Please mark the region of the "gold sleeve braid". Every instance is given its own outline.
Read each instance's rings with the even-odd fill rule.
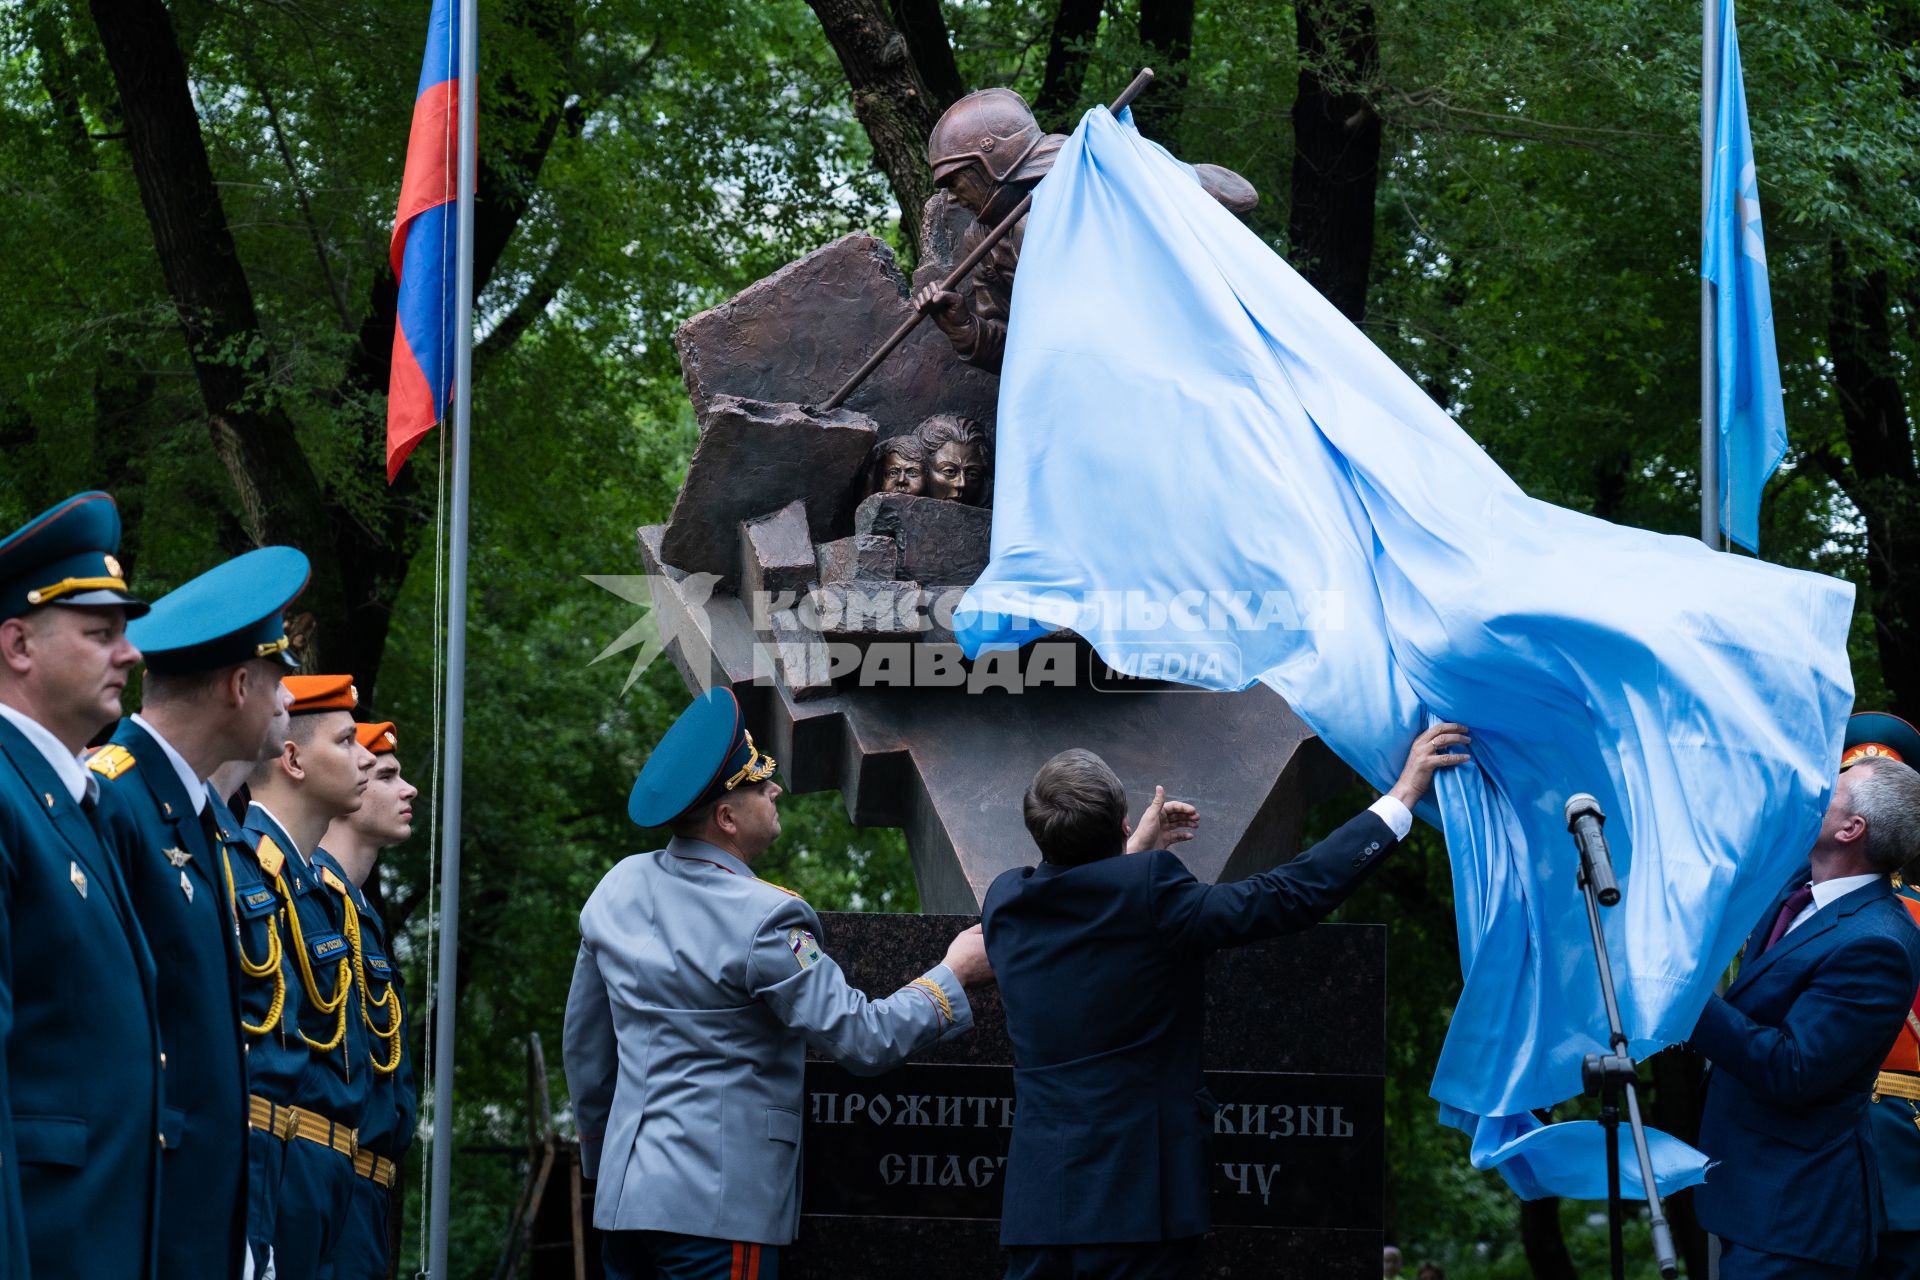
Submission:
[[[268,941],[268,955],[266,960],[256,963],[246,954],[243,938],[236,938],[236,945],[243,974],[252,978],[273,977],[273,995],[265,1021],[259,1025],[248,1023],[242,1015],[241,1022],[244,1032],[256,1035],[266,1035],[283,1019],[287,984],[281,965],[283,951],[275,919],[270,916],[266,922]],[[230,850],[223,848],[222,858],[230,907],[237,922],[238,916],[237,892],[231,862]]]
[[[336,1025],[332,1037],[324,1042],[315,1041],[301,1029],[300,1038],[314,1051],[325,1053],[343,1045],[347,1024],[347,1008],[352,982],[350,957],[344,957],[339,961],[335,985],[335,995],[331,1001],[321,998],[313,972],[293,896],[282,873],[275,876],[276,886],[286,906],[285,911],[303,985],[310,1001],[321,1014],[337,1014]]]
[[[955,1019],[949,999],[936,981],[925,977],[914,979],[908,986],[922,990],[929,996],[939,1009],[947,1024],[953,1024]]]

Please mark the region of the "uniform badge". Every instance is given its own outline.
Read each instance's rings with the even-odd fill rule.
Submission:
[[[789,930],[788,943],[800,969],[804,969],[818,962],[822,956],[814,935],[809,931],[796,927]]]
[[[70,862],[70,882],[81,897],[85,899],[88,894],[88,881],[85,874],[76,862]]]
[[[193,887],[186,872],[182,870],[180,874],[180,886],[184,896],[189,903],[193,902],[194,892]]]
[[[175,869],[182,869],[186,866],[193,856],[191,852],[176,847],[164,849],[163,854]]]

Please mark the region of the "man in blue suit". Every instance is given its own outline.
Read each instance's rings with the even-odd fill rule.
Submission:
[[[1866,759],[1841,773],[1808,863],[1787,882],[1748,938],[1740,972],[1724,997],[1710,997],[1689,1042],[1711,1062],[1698,1146],[1716,1161],[1695,1196],[1700,1224],[1720,1238],[1722,1279],[1856,1277],[1869,1264],[1884,1211],[1869,1132],[1868,1106],[1878,1067],[1898,1036],[1920,980],[1920,932],[1893,895],[1888,878],[1920,852],[1920,773],[1890,758]]]
[[[128,632],[146,658],[141,711],[121,721],[110,740],[87,762],[103,788],[102,823],[158,968],[161,1035],[167,1062],[164,1084],[159,1280],[211,1280],[242,1275],[246,1268],[248,1087],[239,1005],[241,975],[214,804],[205,781],[229,757],[257,757],[287,695],[281,679],[294,667],[283,622],[285,608],[309,580],[308,559],[294,548],[269,546],[226,561],[161,598]]]
[[[119,516],[110,496],[85,492],[59,504],[0,541],[0,1040],[0,1275],[49,1280],[146,1280],[154,1275],[162,1062],[157,1022],[154,966],[118,866],[96,826],[99,784],[77,757],[91,737],[118,716],[120,693],[141,655],[125,636],[126,619],[146,608],[127,592],[118,561]]]
[[[1443,722],[1416,738],[1401,776],[1389,794],[1292,862],[1237,882],[1206,886],[1159,844],[1167,815],[1159,792],[1129,841],[1125,792],[1113,772],[1091,752],[1068,750],[1044,765],[1026,792],[1023,814],[1044,861],[1004,873],[990,886],[982,912],[987,953],[1001,990],[1015,1063],[1016,1110],[1006,1176],[1000,1240],[1010,1253],[1008,1280],[1137,1280],[1181,1274],[1210,1223],[1208,1144],[1216,1108],[1202,1085],[1203,973],[1207,953],[1307,928],[1338,906],[1411,828],[1411,808],[1426,794],[1435,771],[1464,762],[1468,737],[1462,725]]]

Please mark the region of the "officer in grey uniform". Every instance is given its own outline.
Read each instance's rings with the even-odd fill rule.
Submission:
[[[969,1030],[973,1019],[964,988],[992,980],[978,925],[955,938],[942,963],[885,999],[871,1000],[853,988],[819,943],[819,918],[796,894],[755,877],[749,864],[779,834],[773,759],[756,750],[732,692],[717,688],[692,703],[661,741],[633,787],[628,814],[640,827],[667,825],[674,834],[666,849],[625,858],[604,878],[581,912],[582,941],[565,1018],[564,1061],[587,1175],[597,1179],[594,1221],[605,1237],[604,1264],[609,1280],[778,1280],[780,1250],[798,1231],[804,1056],[809,1044],[856,1073],[877,1075],[937,1041]]]

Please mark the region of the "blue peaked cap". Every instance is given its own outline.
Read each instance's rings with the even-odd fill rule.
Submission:
[[[269,546],[246,553],[210,569],[155,602],[150,612],[129,629],[129,638],[143,652],[149,670],[158,675],[187,675],[218,670],[256,658],[271,658],[294,670],[300,664],[290,649],[284,625],[286,607],[303,591],[310,578],[310,563],[303,553],[291,547]]]
[[[146,612],[146,604],[127,590],[118,555],[122,523],[114,500],[105,492],[89,491],[72,496],[29,521],[0,541],[0,621],[19,617],[42,605],[123,606],[131,618]]]
[[[1920,769],[1920,731],[1902,717],[1880,712],[1856,712],[1849,717],[1844,742],[1841,769],[1845,768],[1865,758],[1888,757]]]
[[[628,815],[638,827],[660,827],[727,794],[742,784],[762,782],[771,777],[776,767],[775,759],[758,751],[744,725],[739,703],[730,689],[716,688],[698,698],[682,713],[649,756],[631,791]]]

